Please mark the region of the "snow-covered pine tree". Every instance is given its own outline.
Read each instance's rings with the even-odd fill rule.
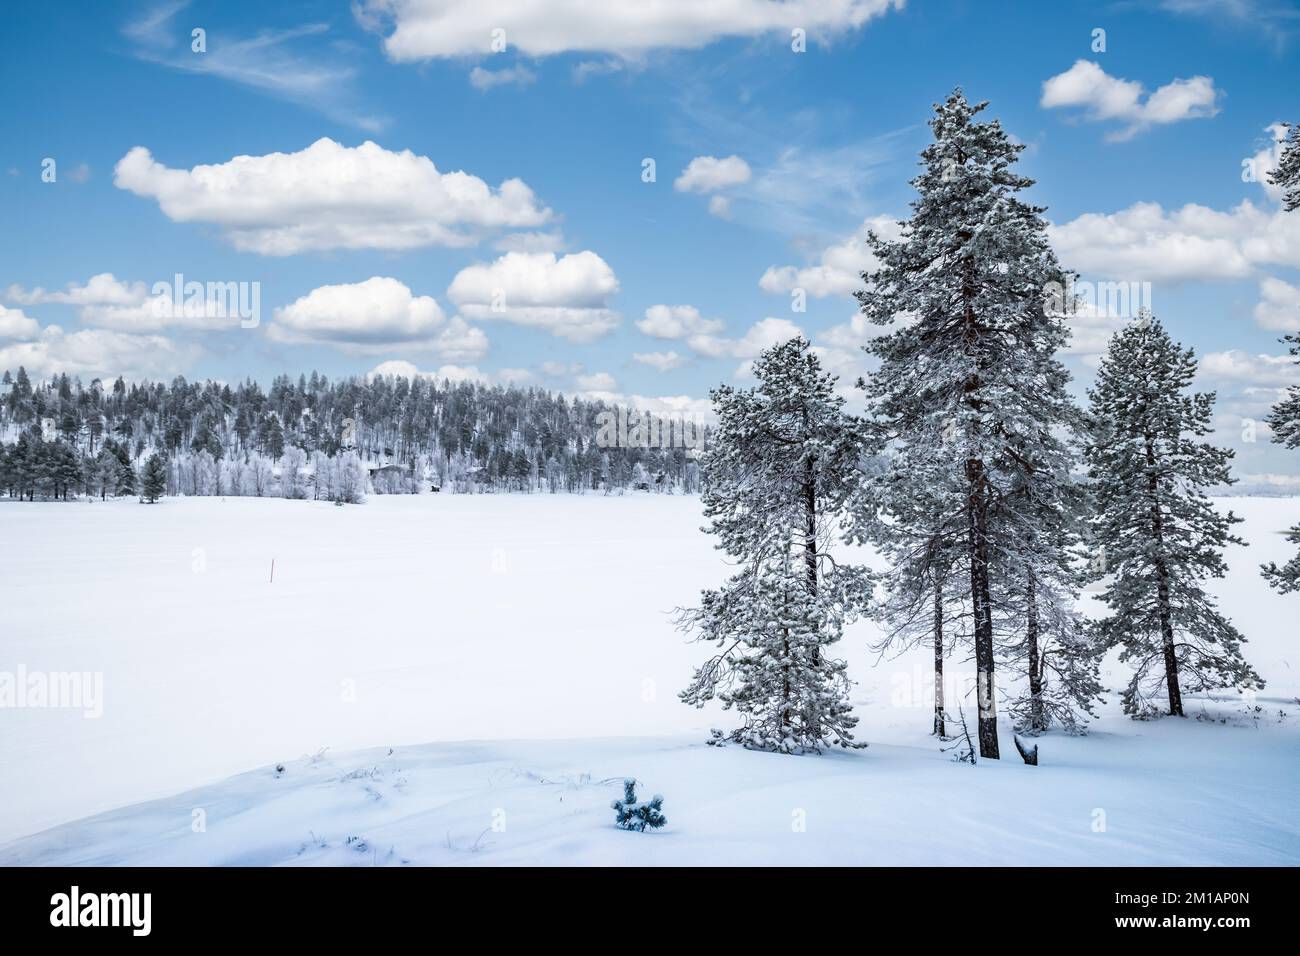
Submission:
[[[141,500],[148,503],[155,503],[165,492],[167,477],[167,471],[165,463],[159,454],[153,453],[146,461],[141,482]]]
[[[659,829],[668,823],[667,817],[662,813],[663,796],[656,794],[648,801],[638,801],[635,789],[636,783],[635,779],[629,778],[624,780],[624,795],[622,800],[613,800],[610,807],[616,812],[616,826],[621,828],[643,833],[646,829]]]
[[[125,446],[119,446],[119,467],[116,493],[121,496],[133,496],[136,492],[137,481],[135,468],[125,450]]]
[[[1175,344],[1159,321],[1145,315],[1114,335],[1089,393],[1092,431],[1086,453],[1096,501],[1095,544],[1104,549],[1106,572],[1113,577],[1100,597],[1112,613],[1095,625],[1105,647],[1122,647],[1120,659],[1133,665],[1134,675],[1122,697],[1126,714],[1149,714],[1163,684],[1170,714],[1183,716],[1182,694],[1220,687],[1263,687],[1263,682],[1241,656],[1242,636],[1220,612],[1202,585],[1204,578],[1224,575],[1223,547],[1243,543],[1230,529],[1242,519],[1217,513],[1204,491],[1209,486],[1230,484],[1229,463],[1234,453],[1199,440],[1211,430],[1214,393],[1187,393],[1197,370],[1193,351]]]
[[[679,623],[701,640],[717,644],[720,652],[698,669],[682,700],[698,707],[715,698],[742,714],[745,722],[729,736],[748,747],[784,752],[817,751],[827,744],[855,747],[846,665],[828,654],[847,622],[867,610],[873,582],[866,568],[832,561],[828,548],[847,516],[846,503],[857,479],[862,447],[859,422],[843,411],[844,399],[835,391],[836,378],[825,373],[807,341],[797,337],[764,351],[753,365],[758,384],[753,390],[722,386],[711,393],[719,425],[703,461],[702,499],[711,534],[742,569],[718,590],[703,592],[700,607],[683,612]]]
[[[1066,374],[1054,355],[1069,337],[1064,322],[1044,307],[1048,289],[1064,286],[1066,277],[1048,244],[1042,208],[1025,203],[1016,195],[1033,183],[1011,169],[1025,146],[1013,142],[998,123],[978,121],[987,103],[971,104],[957,88],[929,120],[935,141],[921,153],[923,171],[911,183],[919,194],[899,241],[867,237],[880,267],[863,275],[867,287],[858,294],[865,316],[892,329],[866,347],[882,364],[865,388],[871,417],[888,434],[896,474],[927,475],[937,459],[953,474],[935,527],[962,528],[964,545],[961,569],[967,578],[977,677],[978,735],[981,756],[998,758],[994,671],[995,565],[1022,554],[1027,544],[1006,531],[1011,515],[1008,496],[1040,468],[1057,470],[1061,447],[1053,432],[1070,406]]]
[[[284,452],[285,446],[283,428],[277,415],[269,412],[264,418],[259,428],[259,435],[262,449],[274,460],[278,461]]]

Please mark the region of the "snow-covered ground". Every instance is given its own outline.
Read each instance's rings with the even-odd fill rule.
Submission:
[[[1269,682],[1251,713],[1238,695],[1188,701],[1189,720],[1130,721],[1120,716],[1114,694],[1088,737],[1045,736],[1037,769],[1020,764],[1004,726],[1004,761],[959,766],[927,734],[932,697],[925,652],[878,662],[865,648],[875,628],[859,622],[845,636],[865,751],[793,758],[703,745],[709,726],[731,726],[732,715],[691,710],[675,698],[706,651],[673,630],[671,613],[729,570],[702,532],[699,501],[685,496],[374,496],[360,508],[266,499],[170,499],[150,508],[131,502],[0,504],[0,671],[102,673],[102,717],[69,708],[0,708],[0,863],[272,864],[581,863],[1300,864],[1300,651],[1294,622],[1300,598],[1274,595],[1257,575],[1258,563],[1290,556],[1280,531],[1300,519],[1299,499],[1229,499],[1251,548],[1230,548],[1231,574],[1215,586],[1225,610],[1247,637],[1246,656]],[[609,806],[626,775],[665,795],[666,830],[644,835],[615,831]],[[1123,684],[1121,665],[1107,662],[1107,684]]]

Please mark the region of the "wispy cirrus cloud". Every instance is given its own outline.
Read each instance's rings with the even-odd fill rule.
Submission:
[[[651,367],[662,373],[682,367],[688,359],[673,350],[643,353],[639,352],[633,354],[632,358],[636,362]]]
[[[1217,28],[1226,24],[1240,29],[1254,31],[1264,37],[1279,53],[1300,26],[1300,11],[1291,0],[1160,0],[1159,7],[1169,13],[1198,17],[1210,20]]]
[[[496,70],[489,70],[476,65],[469,74],[469,83],[477,90],[485,92],[495,88],[511,86],[525,87],[533,84],[537,78],[535,73],[521,64]]]
[[[330,30],[328,23],[309,23],[285,29],[263,30],[251,36],[240,37],[200,24],[182,25],[177,22],[178,14],[190,6],[188,0],[177,0],[154,7],[123,26],[122,31],[137,58],[179,71],[214,76],[312,109],[342,123],[376,133],[387,125],[387,119],[361,107],[354,86],[358,70],[337,60],[325,58],[306,48],[309,39],[326,35]],[[197,27],[205,29],[204,50],[197,53],[192,47],[192,30]]]
[[[905,179],[914,155],[912,140],[920,133],[914,125],[845,140],[844,113],[834,106],[810,106],[792,111],[770,106],[789,78],[779,69],[754,77],[744,55],[723,58],[719,63],[681,69],[667,81],[675,84],[670,136],[692,155],[744,157],[746,176],[728,186],[722,209],[716,203],[710,212],[746,226],[783,235],[810,248],[821,248],[878,209],[877,184],[885,180],[886,169],[897,165]],[[745,77],[740,106],[713,91],[734,73]]]

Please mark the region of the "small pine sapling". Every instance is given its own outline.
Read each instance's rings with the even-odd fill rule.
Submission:
[[[647,829],[659,829],[669,822],[662,812],[663,796],[656,794],[647,802],[638,802],[635,791],[636,780],[629,778],[624,780],[624,796],[622,800],[613,800],[611,806],[616,812],[616,825],[622,829],[643,832]]]

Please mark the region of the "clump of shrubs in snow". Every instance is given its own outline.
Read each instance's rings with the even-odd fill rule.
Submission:
[[[648,828],[659,829],[667,823],[667,819],[662,812],[663,796],[656,794],[647,802],[638,802],[635,791],[636,780],[629,778],[624,780],[624,799],[612,801],[611,806],[616,812],[616,825],[624,829],[643,832]]]

